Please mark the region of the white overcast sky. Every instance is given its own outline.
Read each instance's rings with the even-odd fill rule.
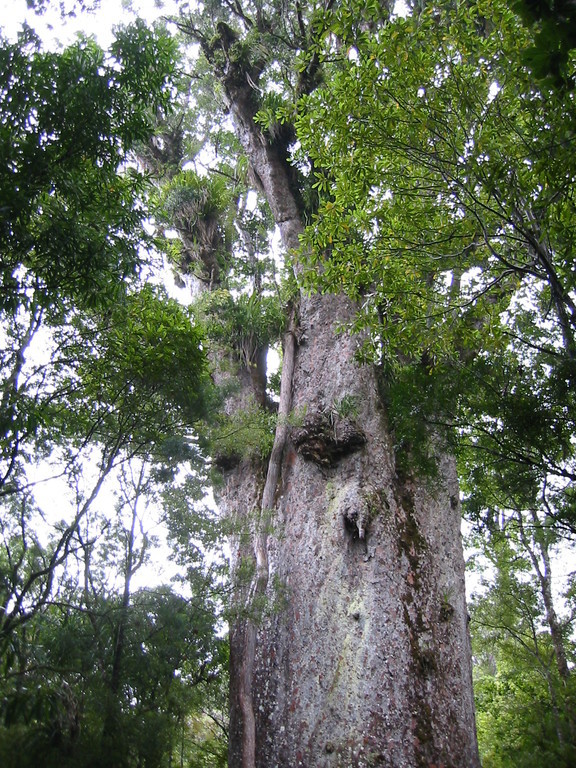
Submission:
[[[72,42],[79,33],[94,35],[104,48],[112,41],[112,29],[119,24],[128,22],[137,15],[152,21],[167,11],[159,8],[154,0],[133,0],[132,5],[135,10],[132,14],[123,7],[122,0],[100,0],[99,8],[93,13],[84,13],[62,20],[57,10],[58,4],[57,0],[51,0],[56,10],[38,16],[28,9],[26,0],[5,0],[0,23],[4,35],[13,40],[24,21],[34,28],[47,47],[56,47]],[[168,7],[175,5],[169,1],[164,5]]]

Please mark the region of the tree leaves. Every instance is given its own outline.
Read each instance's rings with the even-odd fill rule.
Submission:
[[[82,40],[61,53],[44,52],[23,34],[17,43],[0,42],[0,67],[8,76],[0,92],[1,119],[0,124],[0,234],[1,276],[0,307],[11,312],[34,289],[36,303],[54,304],[58,297],[72,297],[76,302],[94,306],[116,296],[126,277],[135,273],[139,262],[138,246],[146,238],[141,226],[145,214],[140,202],[145,192],[144,177],[133,169],[119,173],[135,143],[147,138],[152,130],[149,110],[167,108],[168,84],[174,65],[174,45],[165,35],[149,33],[142,24],[120,31],[110,54],[105,53],[90,39]]]
[[[314,222],[305,235],[303,254],[309,266],[303,277],[306,287],[347,292],[359,305],[353,329],[366,334],[362,358],[382,365],[400,443],[407,441],[414,417],[437,431],[442,423],[458,438],[468,459],[467,446],[476,446],[474,462],[498,456],[509,486],[520,465],[538,486],[552,473],[559,484],[573,474],[571,367],[575,346],[573,239],[576,224],[570,179],[576,178],[572,140],[574,117],[573,100],[535,80],[523,58],[533,39],[507,6],[492,1],[454,9],[443,7],[390,21],[375,31],[344,40],[354,44],[355,56],[340,55],[328,84],[300,102],[297,130],[304,149],[310,153],[323,199]],[[334,24],[339,25],[339,9],[334,10]]]
[[[303,240],[304,286],[312,290],[348,293],[358,308],[350,327],[363,341],[361,359],[380,366],[382,391],[393,434],[397,472],[435,468],[430,458],[440,439],[457,456],[465,516],[474,526],[477,547],[494,561],[487,577],[487,592],[472,609],[481,751],[486,766],[539,765],[549,759],[565,766],[573,761],[572,676],[553,660],[574,652],[564,630],[562,644],[551,597],[550,557],[557,552],[559,538],[575,531],[572,487],[575,476],[574,281],[574,101],[568,87],[551,82],[531,58],[538,39],[503,2],[485,0],[457,8],[442,4],[415,10],[407,17],[358,31],[339,5],[325,25],[341,37],[331,48],[330,74],[320,89],[298,102],[297,133],[304,153],[309,152],[321,205]]]
[[[0,328],[0,498],[1,508],[0,541],[0,761],[7,765],[92,765],[108,763],[160,765],[183,738],[188,712],[200,706],[192,686],[204,686],[220,667],[219,642],[214,636],[219,607],[208,568],[197,558],[187,566],[190,600],[167,588],[161,593],[132,593],[131,580],[146,559],[153,536],[137,513],[160,503],[163,488],[182,473],[197,495],[204,476],[193,428],[213,395],[201,330],[191,313],[160,290],[137,280],[153,239],[143,231],[149,183],[129,154],[152,136],[152,116],[167,111],[175,43],[164,33],[152,33],[141,23],[120,32],[108,54],[86,39],[58,54],[43,52],[31,36],[0,45],[0,60],[7,77],[1,88],[0,149]],[[178,551],[190,554],[192,543],[180,541]],[[116,504],[110,486],[115,480]]]

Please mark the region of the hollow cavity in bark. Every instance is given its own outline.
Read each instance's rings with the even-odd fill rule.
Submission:
[[[339,417],[321,412],[307,417],[301,426],[292,428],[291,438],[294,445],[299,454],[305,459],[314,462],[322,467],[332,467],[343,457],[361,448],[366,442],[366,436],[360,427],[351,419]]]

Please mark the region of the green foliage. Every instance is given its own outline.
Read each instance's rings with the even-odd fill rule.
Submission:
[[[73,373],[83,382],[77,393],[81,403],[97,411],[104,407],[111,418],[134,419],[131,438],[136,439],[135,427],[138,419],[144,426],[148,443],[152,442],[155,423],[166,425],[178,413],[190,425],[203,414],[209,382],[205,355],[201,346],[201,332],[193,323],[189,312],[173,300],[168,300],[162,292],[147,286],[138,292],[131,294],[95,324],[78,319],[77,324],[81,334],[77,344],[89,352],[83,356],[78,348],[79,365]]]
[[[344,290],[357,302],[358,314],[350,329],[366,334],[362,358],[381,365],[383,388],[398,446],[427,455],[427,436],[441,434],[460,450],[465,473],[502,475],[501,486],[518,488],[525,481],[525,495],[543,494],[561,516],[564,488],[576,477],[572,434],[576,316],[573,261],[574,207],[573,97],[537,80],[525,64],[525,55],[535,39],[504,3],[484,1],[455,8],[447,4],[387,22],[371,31],[353,24],[352,3],[334,9],[324,28],[338,30],[347,46],[333,65],[330,81],[300,102],[297,129],[304,151],[310,154],[322,203],[304,239],[303,256],[309,266],[303,277],[305,287],[336,292]]]
[[[211,695],[209,681],[212,675],[219,674],[222,661],[214,637],[214,627],[208,623],[209,614],[198,600],[188,601],[167,588],[155,592],[147,590],[136,593],[129,609],[120,701],[111,700],[110,680],[113,651],[114,625],[119,616],[117,603],[111,596],[84,610],[68,608],[60,617],[56,608],[48,612],[38,627],[29,649],[28,668],[21,670],[2,685],[3,700],[0,715],[0,756],[6,768],[23,768],[41,763],[46,766],[88,766],[117,764],[127,766],[148,765],[164,768],[179,751],[189,713],[207,705]],[[208,739],[214,749],[218,744],[218,736],[212,731],[200,733],[185,733],[189,750],[198,750]],[[106,716],[114,706],[115,728],[103,741],[102,734],[106,729]],[[207,765],[223,765],[215,760]]]
[[[441,19],[430,14],[393,21],[376,35],[350,41],[358,46],[358,58],[336,72],[331,84],[303,102],[297,129],[317,168],[317,185],[326,198],[308,236],[309,252],[322,262],[322,272],[309,272],[309,282],[326,290],[345,290],[360,302],[359,323],[374,328],[373,356],[395,362],[399,348],[408,359],[426,351],[430,360],[452,358],[460,351],[478,348],[480,319],[492,330],[517,283],[515,271],[495,262],[495,242],[506,237],[507,212],[497,210],[490,200],[498,180],[521,169],[526,153],[514,131],[507,147],[501,135],[509,117],[499,105],[506,103],[504,84],[490,106],[490,88],[499,81],[498,60],[512,60],[523,42],[512,17],[501,10],[493,37],[478,36],[475,24],[478,10],[472,7],[453,19],[446,10]],[[461,278],[472,267],[479,272],[470,274],[465,285]],[[508,185],[506,206],[514,205]],[[324,142],[325,131],[331,134],[331,142]]]
[[[357,396],[348,394],[336,401],[332,404],[331,411],[336,417],[354,419],[358,414],[359,405]]]
[[[528,550],[522,544],[513,520],[509,520],[503,530],[494,520],[489,534],[485,533],[475,539],[488,565],[480,593],[474,597],[470,607],[474,665],[474,678],[479,744],[483,765],[495,768],[536,768],[547,763],[567,767],[573,764],[574,756],[574,695],[576,690],[573,678],[563,679],[559,673],[554,645],[546,621],[546,611]],[[563,644],[571,664],[574,659],[574,642],[568,635],[567,623]]]
[[[217,290],[203,296],[198,308],[201,315],[205,317],[206,335],[219,344],[224,344],[236,351],[244,365],[254,364],[257,351],[270,346],[279,341],[285,324],[285,318],[282,305],[278,297],[274,295],[242,294],[235,296],[228,290]]]
[[[114,755],[116,764],[167,766],[183,745],[183,732],[190,717],[213,710],[224,721],[219,677],[225,678],[226,652],[223,639],[219,639],[221,571],[207,568],[203,558],[185,536],[179,534],[177,548],[186,566],[185,587],[132,590],[130,582],[146,560],[153,540],[146,530],[159,496],[154,478],[143,463],[131,462],[118,480],[119,496],[115,518],[90,508],[68,533],[71,545],[54,579],[55,591],[38,604],[36,595],[17,587],[4,605],[10,607],[20,592],[28,595],[22,606],[29,611],[26,621],[14,624],[2,643],[0,678],[0,754],[4,765],[18,767],[35,764],[77,766],[109,765],[110,755]],[[205,741],[221,750],[222,733],[204,732],[186,736],[187,750],[191,752]],[[3,551],[12,562],[2,562],[2,584],[7,586],[17,553],[4,534]],[[34,543],[34,560],[28,571],[43,567],[53,543],[44,544],[38,538]],[[195,516],[188,507],[188,536],[194,536],[197,548],[204,529],[194,528]],[[172,528],[174,497],[168,494],[161,497]],[[20,563],[21,584],[31,576]],[[183,485],[189,493],[195,482],[189,475]],[[6,629],[5,615],[1,630]]]
[[[174,220],[178,221],[188,215],[191,224],[190,231],[203,219],[215,218],[226,210],[230,203],[229,194],[223,179],[216,177],[200,177],[195,172],[189,170],[181,172],[162,188],[162,198],[167,222],[171,224]]]
[[[572,437],[575,431],[573,394],[571,388],[560,392],[556,361],[542,354],[529,366],[510,355],[492,359],[480,358],[469,367],[469,389],[462,401],[459,419],[462,431],[459,442],[459,465],[462,485],[467,495],[465,510],[470,519],[479,521],[486,510],[496,506],[517,509],[531,509],[543,503],[560,528],[574,529],[575,518],[570,503],[570,486],[566,483],[573,473],[573,454]]]
[[[236,411],[231,415],[219,414],[215,417],[214,422],[205,429],[203,437],[207,442],[209,454],[214,458],[217,468],[226,469],[243,459],[252,457],[267,458],[272,448],[276,421],[276,415],[252,402],[244,408]]]
[[[223,179],[215,176],[208,178],[199,176],[194,172],[189,170],[178,173],[163,188],[160,196],[158,213],[161,220],[167,222],[178,231],[182,239],[184,248],[180,261],[181,268],[186,272],[192,263],[196,265],[196,275],[202,278],[209,277],[213,279],[219,275],[220,270],[224,270],[229,256],[230,223],[225,220],[231,205],[231,194]]]
[[[148,286],[125,297],[103,313],[83,314],[71,311],[35,333],[38,338],[26,339],[28,322],[20,329],[18,320],[8,328],[10,332],[4,352],[3,367],[6,383],[0,410],[2,486],[5,492],[15,493],[25,481],[18,479],[27,466],[36,464],[42,454],[57,456],[61,450],[72,452],[67,460],[72,467],[77,464],[72,454],[93,445],[102,448],[104,464],[112,465],[120,450],[148,457],[157,452],[159,461],[166,463],[166,440],[182,436],[203,413],[211,397],[211,385],[199,330],[186,310],[159,291]],[[40,316],[32,315],[33,325]]]
[[[272,136],[277,132],[281,130],[283,125],[287,125],[291,122],[290,118],[294,116],[290,112],[290,106],[286,104],[282,96],[278,93],[273,91],[264,95],[258,112],[255,117],[255,121],[262,126],[263,130]]]
[[[526,25],[535,29],[534,46],[527,50],[525,58],[527,64],[531,67],[538,78],[551,82],[557,87],[574,89],[576,72],[574,57],[576,46],[576,12],[571,3],[564,0],[557,2],[532,2],[528,0],[516,0],[510,4]]]
[[[0,262],[0,374],[0,764],[7,766],[169,766],[177,759],[192,765],[201,740],[209,744],[214,756],[196,765],[222,765],[222,732],[207,729],[189,738],[189,722],[201,712],[217,712],[224,725],[221,691],[212,693],[212,680],[225,675],[226,654],[218,637],[222,570],[209,571],[200,555],[200,536],[210,529],[212,544],[218,537],[205,520],[178,534],[178,557],[187,561],[185,597],[171,588],[134,591],[132,578],[147,561],[155,539],[150,520],[174,501],[165,489],[183,483],[199,497],[206,470],[192,431],[213,396],[201,331],[190,313],[158,289],[137,282],[151,240],[142,229],[149,191],[147,178],[131,165],[131,151],[151,139],[154,114],[166,117],[174,62],[174,41],[139,24],[119,32],[108,54],[86,39],[60,53],[45,53],[28,30],[15,44],[0,43],[0,66],[7,76],[0,89]]]
[[[475,679],[476,712],[480,754],[484,768],[539,768],[547,763],[568,768],[572,764],[571,759],[558,745],[555,721],[545,680],[534,674],[530,668],[520,671],[515,660],[509,660],[507,664],[501,663],[501,670],[495,675],[477,673]]]
[[[3,159],[0,171],[0,198],[1,310],[14,313],[19,305],[27,303],[32,289],[37,304],[52,306],[61,298],[70,297],[78,304],[101,306],[121,293],[124,279],[136,272],[139,261],[138,247],[145,237],[141,227],[145,212],[140,203],[145,191],[144,177],[133,169],[118,173],[135,143],[148,137],[152,130],[148,109],[162,110],[167,107],[169,77],[174,67],[174,45],[165,34],[152,34],[141,23],[120,31],[108,55],[88,38],[59,53],[43,52],[29,30],[22,33],[17,43],[0,42],[0,69],[8,75],[0,93],[0,153]]]

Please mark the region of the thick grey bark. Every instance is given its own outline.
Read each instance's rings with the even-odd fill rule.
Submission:
[[[241,622],[232,635],[232,714],[230,766],[333,768],[337,766],[477,766],[471,668],[465,600],[458,489],[453,461],[442,457],[438,481],[398,476],[374,370],[355,364],[355,340],[335,334],[335,328],[351,311],[347,301],[339,297],[317,297],[303,301],[300,310],[301,342],[297,350],[292,389],[294,414],[305,414],[303,425],[293,430],[296,440],[285,445],[274,525],[277,536],[267,538],[268,596],[272,603],[276,598],[272,584],[282,585],[287,603],[280,611],[259,623]],[[354,428],[335,414],[342,399],[351,397],[359,405]],[[337,451],[339,431],[344,435],[361,431],[364,440],[342,440]],[[327,428],[335,432],[332,442],[325,440]]]
[[[470,652],[465,601],[458,486],[453,461],[442,455],[438,480],[398,474],[375,369],[355,362],[356,341],[348,335],[336,335],[336,325],[350,318],[353,309],[345,297],[318,296],[301,300],[298,337],[292,378],[284,376],[281,399],[302,422],[288,430],[281,418],[273,455],[280,458],[278,478],[247,462],[227,472],[219,500],[225,512],[255,526],[251,542],[239,538],[234,553],[236,564],[249,559],[255,564],[252,583],[238,589],[239,616],[231,631],[231,715],[229,765],[233,768],[350,768],[363,766],[473,768],[479,765],[475,734]],[[297,249],[302,223],[287,162],[254,123],[253,80],[236,72],[220,73],[239,137],[271,207],[287,250]],[[274,613],[251,613],[251,599],[261,593],[280,606]],[[272,507],[272,533],[252,524]],[[344,401],[355,406],[346,415],[341,406]]]
[[[467,627],[458,492],[453,462],[442,458],[439,483],[397,475],[374,372],[369,368],[359,369],[354,360],[355,341],[334,335],[335,325],[349,309],[342,298],[312,298],[301,307],[304,342],[298,350],[293,386],[295,411],[305,410],[308,424],[347,396],[358,398],[357,422],[365,436],[364,445],[322,465],[323,457],[316,438],[316,460],[303,457],[305,442],[286,446],[276,526],[281,535],[270,541],[270,571],[287,590],[286,608],[262,625],[258,632],[253,686],[257,752],[255,765],[326,768],[337,766],[478,766],[475,740],[470,655]],[[334,430],[347,428],[334,419]]]

